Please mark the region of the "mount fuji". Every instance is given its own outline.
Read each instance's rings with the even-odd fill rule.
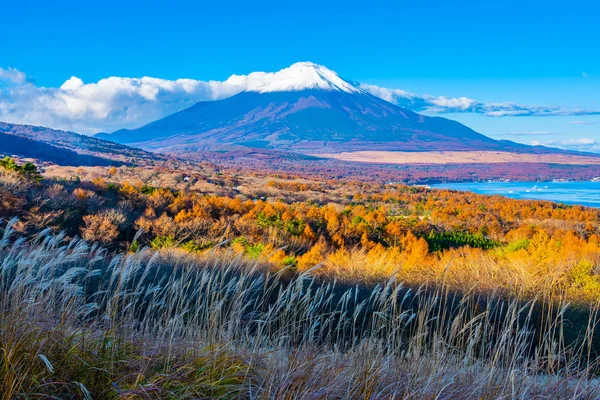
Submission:
[[[300,62],[274,73],[254,73],[247,76],[232,76],[229,81],[242,80],[246,90],[226,99],[199,102],[186,109],[138,128],[130,130],[123,129],[109,134],[97,134],[100,138],[155,151],[172,153],[228,149],[246,147],[282,150],[310,154],[333,153],[370,150],[391,151],[454,151],[489,150],[519,152],[545,152],[549,149],[491,139],[455,121],[440,117],[424,116],[392,104],[365,91],[356,83],[342,79],[333,71],[323,66],[308,62]]]

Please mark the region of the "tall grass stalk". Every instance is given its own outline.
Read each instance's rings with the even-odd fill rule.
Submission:
[[[12,238],[11,222],[6,226],[0,244],[0,386],[2,399],[43,397],[116,398],[246,398],[250,399],[381,398],[597,398],[600,394],[595,356],[598,306],[585,311],[588,318],[577,332],[568,316],[570,305],[558,299],[554,303],[533,298],[503,298],[495,293],[456,293],[443,286],[408,288],[393,278],[374,286],[349,286],[316,279],[310,272],[273,271],[258,261],[251,261],[224,249],[194,256],[177,250],[157,251],[143,249],[133,254],[113,255],[96,246],[45,231],[30,240]]]

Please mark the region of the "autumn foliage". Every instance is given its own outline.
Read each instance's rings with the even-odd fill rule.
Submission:
[[[314,269],[316,274],[350,282],[377,282],[392,276],[411,284],[443,282],[459,288],[497,289],[530,293],[566,290],[577,300],[587,301],[600,294],[600,281],[596,267],[600,258],[600,210],[578,206],[568,206],[542,201],[527,201],[442,190],[434,190],[398,185],[379,185],[351,182],[338,184],[328,181],[315,182],[281,178],[265,180],[264,186],[254,188],[254,195],[225,195],[194,190],[151,186],[139,179],[117,180],[123,173],[113,167],[106,169],[105,177],[88,181],[70,180],[37,182],[39,178],[17,173],[11,164],[0,169],[0,213],[3,218],[20,217],[20,231],[32,234],[42,229],[49,228],[112,248],[133,251],[142,247],[178,248],[195,254],[230,247],[246,257],[265,260],[275,269],[285,268],[298,273]],[[219,174],[213,177],[207,176],[206,181],[226,183],[240,179]],[[313,196],[304,201],[294,200],[298,193],[308,193]],[[277,198],[263,196],[264,190],[277,190]]]
[[[600,262],[600,210],[540,201],[521,201],[442,190],[355,181],[311,180],[291,175],[232,174],[211,166],[78,168],[40,175],[24,173],[23,162],[6,161],[0,169],[0,219],[0,250],[0,398],[290,398],[598,398]]]

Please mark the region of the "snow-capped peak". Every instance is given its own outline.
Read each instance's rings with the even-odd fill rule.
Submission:
[[[315,64],[311,62],[299,62],[277,72],[270,73],[264,72],[254,72],[244,76],[236,75],[232,75],[226,82],[236,86],[245,86],[247,91],[263,93],[286,91],[296,91],[308,89],[317,89],[333,91],[341,91],[350,93],[355,92],[362,92],[362,90],[339,77],[337,73],[321,65]]]

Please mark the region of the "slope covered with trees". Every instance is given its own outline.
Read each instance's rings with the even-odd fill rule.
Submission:
[[[165,158],[142,150],[71,132],[52,129],[44,127],[0,122],[0,154],[7,155],[14,155],[27,158],[33,158],[43,161],[52,162],[59,165],[84,166],[97,165],[101,166],[120,165],[127,163],[160,161]]]
[[[35,166],[8,159],[0,161],[0,217],[7,222],[0,224],[0,361],[0,389],[5,399],[32,395],[110,399],[153,398],[493,398],[596,398],[600,392],[596,379],[600,349],[597,300],[600,295],[600,210],[540,201],[522,201],[442,190],[349,181],[310,180],[291,176],[236,175],[210,165],[65,169],[40,176]]]
[[[533,293],[546,284],[568,288],[576,298],[593,298],[600,293],[594,284],[581,287],[570,276],[584,263],[596,263],[600,254],[600,210],[541,201],[527,201],[442,190],[434,190],[398,185],[380,185],[355,182],[316,181],[276,177],[250,178],[224,174],[215,170],[187,174],[164,167],[149,170],[111,167],[95,173],[89,182],[77,175],[69,179],[53,179],[37,184],[4,167],[0,216],[6,220],[18,215],[20,221],[14,228],[29,235],[46,228],[66,232],[69,237],[79,236],[118,251],[147,246],[156,249],[177,248],[196,253],[229,247],[251,258],[265,260],[277,268],[289,267],[301,273],[321,263],[317,273],[351,282],[374,282],[394,276],[415,283],[434,282],[442,277],[458,288],[475,285],[485,288],[510,288],[518,272],[521,286]],[[495,279],[482,279],[482,270],[497,267]],[[589,282],[596,282],[595,270],[589,269]],[[480,270],[476,275],[472,270],[476,259]],[[156,186],[163,179],[174,186]],[[541,271],[548,282],[537,277]]]

